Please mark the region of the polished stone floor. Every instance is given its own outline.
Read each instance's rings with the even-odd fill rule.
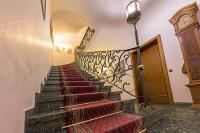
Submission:
[[[146,120],[146,127],[149,131],[151,133],[200,133],[200,110],[195,109],[191,109],[190,106],[186,105],[179,105],[175,106],[167,105],[152,105],[152,109],[150,106],[143,110],[138,112],[137,113],[145,116]]]

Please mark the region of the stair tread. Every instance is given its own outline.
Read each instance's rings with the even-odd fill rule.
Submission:
[[[143,129],[144,119],[142,116],[137,115],[133,115],[122,113],[118,113],[120,114],[117,114],[109,116],[92,121],[85,123],[86,126],[91,130],[96,133],[105,133],[111,131],[113,132],[121,130],[120,131],[120,133],[137,133],[135,132],[139,130],[137,129]],[[130,128],[127,128],[128,127]]]
[[[106,105],[115,104],[120,103],[120,101],[102,101],[102,102],[87,104],[75,106],[73,108],[71,107],[66,107],[65,110],[67,111],[69,111],[74,110],[72,111],[76,110],[85,109],[98,107]]]

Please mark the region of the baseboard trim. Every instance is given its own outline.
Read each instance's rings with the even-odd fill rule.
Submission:
[[[200,109],[200,104],[193,104],[192,107],[194,109]]]
[[[175,102],[174,105],[176,106],[180,106],[191,107],[192,105],[192,103],[188,103],[180,102]]]

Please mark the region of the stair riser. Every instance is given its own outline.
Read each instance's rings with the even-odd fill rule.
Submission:
[[[58,97],[56,100],[54,97],[48,97],[50,98],[46,98],[46,101],[43,97],[43,99],[39,99],[36,101],[38,101],[37,105],[39,113],[40,112],[44,112],[48,111],[59,110],[61,106],[62,108],[64,105],[64,97],[60,97],[58,101]],[[122,98],[120,98],[120,93],[114,93],[110,92],[109,95],[109,99],[113,101],[118,101]]]
[[[46,102],[39,102],[37,105],[38,111],[40,112],[44,112],[56,110],[60,110],[61,109],[59,108],[64,106],[64,97],[63,100],[58,100]]]
[[[62,132],[62,126],[65,124],[66,114],[64,110],[61,110],[61,111],[54,113],[49,113],[45,115],[45,114],[41,116],[33,117],[32,119],[32,117],[28,119],[26,124],[27,124],[26,133],[55,133]]]
[[[50,80],[52,81],[47,81],[46,84],[48,86],[55,86],[59,87],[61,83],[60,81],[56,81]],[[98,85],[102,86],[106,83],[102,82],[95,81],[94,80],[93,85]],[[79,85],[78,84],[78,86],[79,86]],[[87,84],[87,86],[88,86],[88,85]]]
[[[52,81],[60,81],[60,77],[50,77],[46,80],[49,81],[49,80]],[[91,78],[87,78],[88,81],[100,81],[97,79]],[[74,81],[76,81],[75,79]]]
[[[50,96],[48,97],[55,96],[59,96],[61,93],[61,88],[59,87],[55,88],[57,87],[51,88],[48,86],[44,86],[46,87],[42,89],[42,93],[40,94],[41,98],[43,96],[45,97],[48,96],[46,97]],[[111,87],[109,86],[100,86],[100,91],[103,92],[111,92]]]
[[[101,88],[100,88],[102,92],[111,92],[111,87],[101,86]]]
[[[48,121],[35,124],[31,125],[31,124],[28,125],[28,129],[26,130],[29,130],[25,133],[59,133],[57,132],[62,133],[64,133],[62,129],[63,124],[64,126],[65,120],[63,118],[61,119],[56,119],[52,121]]]
[[[114,103],[110,103],[102,105],[95,106],[86,108],[85,109],[81,109],[74,111],[75,110],[71,108],[66,110],[67,120],[66,118],[67,125],[75,124],[75,123],[84,121],[89,120],[94,118],[99,117],[113,113],[117,112],[121,110],[121,104],[120,102],[116,102]],[[74,121],[73,117],[77,119]],[[104,109],[106,108],[107,110]],[[96,114],[95,116],[93,115]]]
[[[39,95],[42,97],[53,97],[61,95],[61,91],[59,89],[58,91],[54,91],[50,92],[52,91],[47,92],[43,92]]]
[[[135,113],[134,101],[135,102],[134,100],[126,100],[128,101],[124,101],[122,102],[123,106],[123,109],[122,109],[124,113],[136,114]]]
[[[110,93],[109,98],[110,100],[115,101],[121,101],[121,97],[120,94],[114,94]]]
[[[49,74],[51,75],[47,75],[50,77],[55,78],[60,78],[60,75],[56,74],[57,75],[53,74]],[[88,75],[84,75],[84,77],[88,78],[92,78],[91,79],[96,77]],[[72,74],[73,77],[77,77],[77,76],[73,76]],[[78,76],[78,77],[79,77],[80,76]]]
[[[44,88],[42,88],[42,93],[41,94],[45,93],[49,93],[54,91],[57,92],[57,91],[61,92],[61,87],[60,86],[56,86],[50,85],[52,86],[44,86]],[[104,92],[110,92],[112,87],[110,86],[100,86],[101,91]],[[95,85],[98,86],[100,85]]]
[[[60,86],[56,85],[45,85],[42,89],[42,94],[43,92],[54,91],[61,91],[62,88]]]

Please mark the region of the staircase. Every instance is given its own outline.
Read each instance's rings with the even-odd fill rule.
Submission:
[[[105,86],[103,82],[100,81],[94,77],[83,71],[79,68],[72,65],[72,64],[65,65],[56,67],[52,67],[47,80],[44,86],[43,86],[40,94],[36,94],[36,103],[35,108],[31,110],[26,113],[26,121],[25,132],[28,133],[134,133],[145,132],[144,127],[144,117],[136,115],[129,113],[134,113],[134,108],[132,100],[128,101],[121,101],[120,94],[123,92],[111,92],[112,86]]]

